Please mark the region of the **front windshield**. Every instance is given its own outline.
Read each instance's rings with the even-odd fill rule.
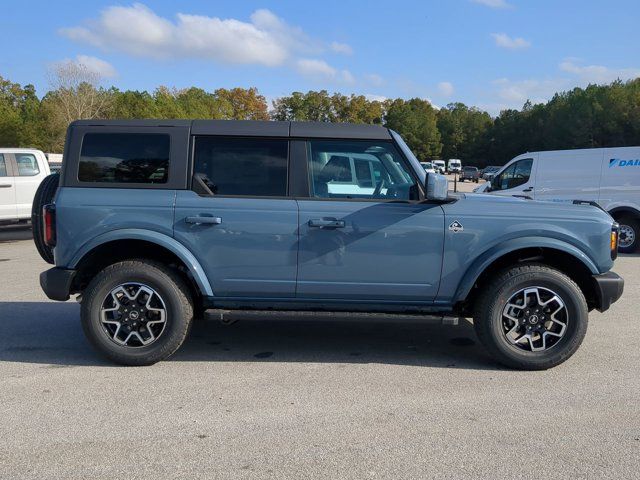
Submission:
[[[391,129],[390,131],[393,137],[404,155],[409,161],[414,171],[418,176],[424,186],[426,179],[426,172],[418,160],[404,141],[401,136]]]

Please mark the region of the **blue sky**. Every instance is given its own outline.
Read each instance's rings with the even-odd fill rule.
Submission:
[[[103,74],[103,85],[151,91],[160,84],[180,88],[196,85],[211,91],[220,87],[256,87],[268,98],[314,89],[363,94],[373,97],[429,98],[436,106],[459,100],[496,114],[504,107],[520,108],[526,99],[545,101],[558,91],[584,85],[640,76],[640,38],[638,34],[639,0],[485,0],[337,1],[307,2],[303,1],[149,0],[143,2],[71,0],[61,2],[25,0],[11,3],[0,18],[4,40],[0,49],[0,75],[18,83],[34,83],[41,95],[48,89],[47,69],[57,61],[76,60]]]

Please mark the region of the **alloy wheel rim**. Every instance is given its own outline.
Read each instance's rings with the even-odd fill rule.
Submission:
[[[521,350],[532,352],[546,351],[557,345],[566,333],[569,317],[567,308],[561,297],[554,291],[544,287],[534,286],[522,289],[513,294],[504,306],[502,313],[502,327],[505,338],[510,345]]]
[[[164,333],[167,321],[167,313],[165,303],[157,291],[147,285],[134,282],[129,282],[117,286],[110,291],[102,302],[100,313],[100,319],[103,330],[112,341],[121,346],[136,348],[148,346],[156,341]]]
[[[624,247],[628,247],[635,242],[635,233],[634,229],[627,225],[620,225],[619,230],[619,246]]]

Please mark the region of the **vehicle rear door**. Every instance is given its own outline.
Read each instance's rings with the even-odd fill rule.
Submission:
[[[46,174],[45,169],[41,162],[47,159],[38,159],[35,153],[29,152],[16,152],[13,154],[16,168],[15,177],[16,213],[19,218],[27,218],[31,216],[31,212],[33,200],[38,187]]]
[[[288,196],[288,170],[289,156],[288,123],[272,125],[274,136],[252,137],[200,134],[194,121],[193,152],[193,178],[192,190],[177,190],[174,232],[175,238],[189,248],[200,262],[210,282],[215,297],[270,297],[279,298],[295,296],[298,238],[298,209],[296,201]]]
[[[0,153],[0,220],[11,220],[16,218],[15,180],[14,182],[12,163],[9,160],[8,155]]]
[[[443,245],[443,212],[439,204],[419,203],[420,187],[412,168],[391,141],[375,140],[319,140],[307,141],[306,160],[308,175],[308,198],[298,198],[300,243],[298,259],[297,297],[308,299],[334,299],[340,301],[428,303],[435,298],[440,280]]]

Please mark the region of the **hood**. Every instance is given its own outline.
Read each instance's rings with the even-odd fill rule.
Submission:
[[[467,206],[471,210],[477,210],[480,216],[486,215],[490,216],[505,213],[512,215],[521,215],[526,218],[565,218],[575,220],[585,220],[613,222],[612,217],[599,207],[587,204],[574,204],[570,201],[550,201],[532,200],[524,198],[477,193],[462,193],[459,197]]]

